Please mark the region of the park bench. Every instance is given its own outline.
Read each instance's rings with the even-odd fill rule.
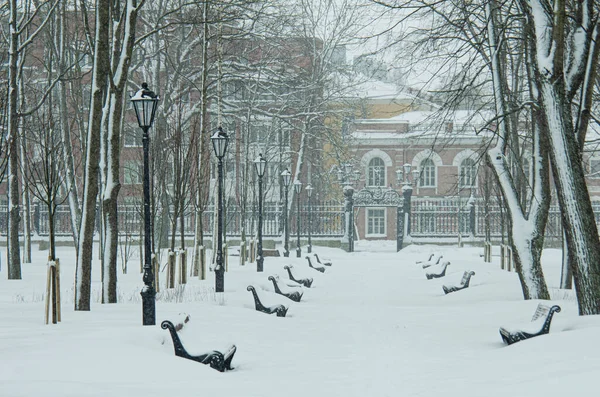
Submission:
[[[535,311],[530,323],[524,325],[518,329],[500,327],[499,331],[503,341],[508,345],[524,340],[549,333],[553,314],[561,311],[560,306],[556,305],[550,306],[540,303]]]
[[[326,272],[324,267],[317,267],[313,266],[311,260],[309,256],[304,257],[308,260],[309,267],[322,273]]]
[[[430,262],[433,258],[435,254],[433,253],[431,253],[428,259],[424,261],[420,260],[415,262],[417,263],[415,264],[421,264],[426,262]]]
[[[169,330],[173,343],[176,356],[199,362],[203,364],[208,365],[212,368],[222,372],[233,369],[231,366],[231,362],[236,351],[237,347],[233,344],[224,354],[218,351],[212,351],[199,355],[193,356],[188,353],[184,347],[177,333],[176,328],[171,321],[166,320],[161,323],[161,328]]]
[[[436,256],[438,257],[433,256],[433,258],[428,261],[427,261],[422,264],[422,268],[425,269],[432,266],[440,264],[440,262],[443,257],[443,255]]]
[[[301,299],[303,295],[302,291],[298,291],[284,292],[280,289],[277,283],[277,281],[274,276],[269,276],[268,279],[273,282],[274,288],[276,293],[284,296],[296,302],[300,302]]]
[[[314,255],[318,264],[326,266],[332,266],[332,264],[331,260],[325,259],[324,259],[322,263],[317,253],[312,254]]]
[[[303,285],[308,288],[310,288],[313,282],[313,278],[295,279],[291,271],[291,267],[286,265],[283,268],[287,270],[289,277],[289,279],[293,281]]]
[[[429,281],[430,280],[434,278],[439,278],[444,277],[446,273],[447,267],[451,263],[448,261],[446,261],[441,264],[441,272],[440,269],[431,270],[426,273],[426,277]]]
[[[279,317],[285,317],[288,310],[288,308],[281,304],[270,306],[264,306],[261,302],[259,298],[255,288],[252,286],[247,286],[247,290],[251,292],[253,295],[256,310],[267,314],[271,314],[275,313]]]
[[[442,287],[445,293],[446,294],[464,289],[469,287],[470,279],[476,273],[473,271],[465,271],[459,285],[452,286],[448,286],[444,285]]]

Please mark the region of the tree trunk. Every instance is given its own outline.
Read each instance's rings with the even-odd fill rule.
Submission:
[[[73,155],[72,140],[69,124],[69,120],[67,100],[67,82],[62,78],[58,86],[59,108],[59,117],[60,121],[59,125],[62,144],[62,151],[64,170],[65,187],[68,197],[71,225],[71,230],[75,247],[78,251],[78,235],[81,218],[81,210],[79,204],[78,190],[75,178],[75,163]],[[59,69],[61,74],[65,73],[66,65],[66,52],[67,30],[65,27],[65,4],[64,1],[61,5],[59,32]]]
[[[23,250],[24,252],[23,263],[31,263],[31,215],[30,198],[28,185],[28,181],[24,172],[21,172],[21,177],[23,190],[22,194],[23,212],[24,223],[23,224],[23,233],[24,243]],[[26,154],[27,152],[25,139],[23,139],[20,146],[21,152],[21,159],[25,159],[27,158]]]
[[[19,164],[18,153],[19,155],[18,136],[19,119],[18,112],[18,95],[17,74],[19,35],[19,30],[17,24],[17,9],[18,5],[16,0],[10,0],[10,19],[9,23],[10,29],[9,43],[8,76],[8,127],[7,146],[9,159],[8,164],[8,243],[8,279],[21,279],[21,273],[19,236],[20,212],[19,205],[20,197],[18,175]]]
[[[75,285],[75,310],[89,311],[91,294],[91,271],[93,252],[93,241],[98,190],[98,181],[101,135],[101,125],[103,110],[103,105],[107,84],[107,78],[110,67],[109,56],[108,28],[110,23],[109,12],[111,5],[109,0],[97,0],[95,28],[96,29],[94,59],[94,66],[92,84],[92,96],[88,121],[88,128],[86,140],[85,174],[84,183],[83,208],[81,227],[79,235],[79,248],[77,258]]]
[[[550,299],[549,293],[545,282],[541,265],[541,254],[543,247],[544,233],[549,207],[549,169],[546,143],[540,135],[548,128],[537,110],[532,112],[533,126],[533,155],[534,179],[532,191],[531,206],[528,215],[524,211],[519,191],[512,174],[510,164],[512,151],[510,149],[509,140],[512,135],[507,100],[508,96],[505,72],[500,57],[502,42],[499,36],[496,17],[496,3],[492,0],[486,3],[486,15],[488,23],[488,39],[494,95],[498,119],[498,129],[499,137],[496,146],[488,151],[489,160],[502,191],[510,217],[509,228],[509,241],[512,247],[516,266],[525,299]],[[533,93],[535,87],[530,87]]]
[[[546,137],[550,143],[554,180],[561,209],[565,215],[564,219],[565,235],[569,248],[576,288],[580,315],[600,314],[600,243],[594,217],[588,214],[594,214],[581,162],[580,151],[573,130],[570,115],[569,104],[564,102],[564,87],[560,82],[543,79],[540,89],[542,107],[549,124],[549,128]]]

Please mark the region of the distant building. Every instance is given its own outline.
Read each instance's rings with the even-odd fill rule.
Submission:
[[[402,195],[402,185],[411,182],[413,198],[465,197],[465,201],[472,195],[479,196],[480,180],[479,172],[482,151],[490,135],[485,133],[475,134],[484,124],[484,119],[480,116],[473,116],[468,112],[462,111],[446,115],[441,122],[433,110],[405,112],[390,118],[358,119],[351,124],[347,140],[359,169],[361,178],[354,188],[358,190],[366,187],[370,189],[395,189]],[[381,208],[355,208],[355,219],[358,235],[362,239],[396,239],[396,217],[395,208]],[[411,173],[406,175],[405,164],[410,165]]]

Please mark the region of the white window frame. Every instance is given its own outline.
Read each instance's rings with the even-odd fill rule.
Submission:
[[[384,159],[378,157],[374,157],[370,159],[367,165],[367,187],[383,187],[387,186],[386,183],[386,176],[387,172],[386,165]],[[374,167],[381,167],[381,172],[382,180],[380,184],[373,184],[375,178]],[[371,166],[371,164],[374,160],[378,160],[381,162],[381,166]]]
[[[424,188],[435,188],[437,185],[437,167],[432,158],[426,158],[421,161],[418,169],[420,172],[419,183],[419,187]],[[426,178],[431,180],[431,178],[433,183],[425,184],[423,182]],[[432,169],[434,175],[428,175],[427,169]],[[425,167],[422,165],[426,162],[431,163]]]
[[[473,188],[477,187],[477,173],[478,175],[477,163],[471,158],[466,158],[461,161],[459,168],[459,188]],[[471,169],[472,173],[469,177],[470,184],[465,184],[465,175],[464,170]],[[464,165],[466,161],[472,162],[472,166],[468,167]]]
[[[387,207],[367,207],[365,213],[365,237],[387,237]],[[371,217],[370,216],[371,211],[383,211],[383,234],[379,233],[369,233],[370,222],[369,221]]]

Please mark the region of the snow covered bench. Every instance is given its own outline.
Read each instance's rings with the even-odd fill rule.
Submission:
[[[312,265],[312,262],[309,256],[306,256],[305,259],[307,259],[309,267],[313,269],[322,273],[326,272],[325,271],[325,267],[323,266],[318,266],[316,267]]]
[[[312,278],[298,279],[296,279],[293,275],[291,271],[291,266],[289,266],[285,265],[283,268],[287,270],[289,277],[289,279],[293,281],[303,285],[308,288],[310,288],[312,284],[313,280]]]
[[[448,286],[444,285],[442,287],[445,293],[446,294],[464,289],[469,287],[470,279],[476,273],[473,271],[465,271],[459,285],[452,286]]]
[[[211,351],[201,355],[193,356],[188,353],[184,347],[177,333],[176,328],[171,321],[166,320],[161,323],[161,328],[169,330],[173,343],[176,356],[192,360],[204,364],[208,365],[212,368],[222,372],[233,369],[231,366],[231,362],[236,351],[237,347],[233,344],[224,354],[218,351]]]
[[[275,313],[279,317],[285,317],[288,310],[288,308],[281,304],[270,306],[264,306],[261,302],[255,289],[253,286],[247,286],[247,290],[251,292],[253,295],[256,310],[267,314],[271,314]]]
[[[426,277],[429,281],[430,280],[434,278],[439,278],[444,277],[446,273],[447,267],[451,263],[448,261],[444,261],[441,266],[441,270],[438,268],[431,270],[426,273]]]
[[[303,295],[303,291],[293,291],[285,292],[280,289],[278,285],[277,281],[274,276],[269,276],[268,279],[273,282],[275,292],[278,294],[282,295],[296,302],[300,302],[301,299]]]
[[[432,255],[429,260],[422,263],[422,268],[425,269],[432,266],[440,264],[440,262],[443,257],[443,255],[437,255],[437,256],[432,254]]]
[[[561,311],[560,306],[556,305],[550,306],[540,303],[535,312],[530,323],[526,324],[520,328],[508,328],[500,327],[499,331],[503,341],[508,345],[537,336],[549,333],[551,323],[554,313],[557,313]]]

